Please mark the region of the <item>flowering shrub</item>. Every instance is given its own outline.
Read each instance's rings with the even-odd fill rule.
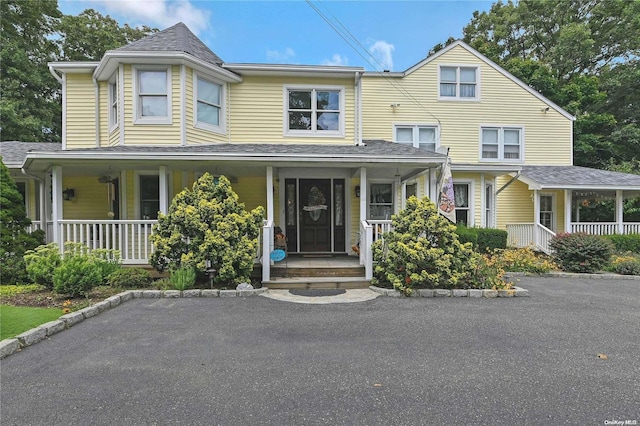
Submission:
[[[640,275],[640,257],[636,255],[628,254],[626,255],[615,255],[612,261],[609,270],[624,275]]]
[[[222,175],[216,183],[211,175],[206,172],[193,186],[191,190],[187,189],[176,195],[172,202],[167,215],[160,214],[151,237],[155,250],[151,257],[151,263],[157,270],[162,271],[168,267],[175,269],[184,266],[193,268],[198,272],[204,272],[210,267],[216,269],[215,283],[227,283],[248,281],[253,268],[253,261],[257,252],[258,242],[257,238],[262,224],[264,210],[261,206],[248,213],[244,208],[244,204],[239,202],[237,194],[232,190],[229,180]]]
[[[407,199],[406,208],[396,215],[392,216],[392,231],[387,233],[373,244],[374,272],[374,283],[390,283],[393,287],[409,296],[414,288],[491,288],[497,285],[505,285],[492,265],[479,254],[473,251],[471,243],[461,244],[455,231],[455,226],[438,214],[434,204],[426,198],[419,200],[415,197]],[[485,279],[484,271],[490,276]]]
[[[73,297],[86,295],[89,291],[102,282],[101,267],[95,259],[87,255],[79,254],[63,258],[63,262],[53,271],[53,290],[57,293],[67,295]]]
[[[542,255],[536,254],[532,249],[528,248],[513,248],[502,250],[494,250],[493,255],[498,263],[505,271],[517,272],[546,273],[554,269],[558,269],[557,265],[547,257]]]
[[[498,257],[492,255],[487,253],[481,255],[476,253],[473,257],[469,259],[469,269],[468,276],[466,280],[466,288],[481,289],[508,290],[512,288],[513,284],[505,279],[505,271],[502,266]]]
[[[550,246],[555,252],[554,257],[559,266],[564,270],[569,272],[592,273],[602,270],[609,262],[613,251],[613,247],[611,242],[599,236],[582,233],[562,233],[555,236],[550,242]]]
[[[53,289],[53,271],[60,265],[62,260],[58,246],[54,243],[44,245],[40,245],[33,250],[29,250],[25,253],[24,258],[27,273],[30,280],[37,284],[43,285],[49,289]]]

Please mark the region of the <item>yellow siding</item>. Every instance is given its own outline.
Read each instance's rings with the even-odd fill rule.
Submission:
[[[533,192],[529,190],[527,185],[517,180],[497,196],[497,227],[501,229],[505,229],[507,224],[534,223],[534,206],[532,198]],[[499,189],[511,179],[508,175],[497,179],[497,189]]]
[[[572,164],[572,142],[571,121],[552,109],[545,113],[540,110],[547,106],[540,100],[464,49],[458,46],[403,78],[363,77],[363,138],[381,138],[393,140],[393,123],[441,124],[441,145],[451,147],[450,153],[455,162],[479,162],[479,131],[481,125],[523,125],[525,130],[525,162],[531,164]],[[471,64],[480,66],[481,102],[454,101],[438,101],[438,66],[442,64]],[[397,89],[399,85],[412,96],[406,96]],[[394,110],[389,106],[393,103],[400,103],[399,107]]]
[[[107,190],[107,185],[100,183],[96,176],[69,176],[63,178],[63,188],[73,188],[75,191],[75,196],[73,200],[69,201],[63,201],[63,215],[64,219],[90,220],[89,219],[105,220],[109,219],[108,214],[110,208]]]
[[[68,149],[79,148],[94,147],[96,143],[95,91],[91,74],[68,73],[66,76],[66,146]]]
[[[334,144],[354,144],[354,97],[353,78],[345,79],[331,79],[280,77],[265,77],[245,76],[242,83],[232,84],[229,92],[231,108],[228,112],[230,119],[230,127],[228,131],[233,142],[261,143]],[[316,86],[321,85],[344,86],[345,90],[345,137],[283,137],[284,125],[284,98],[283,91],[285,85],[303,85]]]

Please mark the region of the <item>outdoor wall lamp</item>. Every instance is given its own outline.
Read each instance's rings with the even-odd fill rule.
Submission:
[[[66,188],[62,193],[64,201],[72,201],[75,196],[75,190],[70,188]]]
[[[359,198],[361,194],[360,190],[360,186],[359,185],[355,187],[355,196]]]

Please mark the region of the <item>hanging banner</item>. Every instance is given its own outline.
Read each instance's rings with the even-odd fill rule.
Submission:
[[[453,182],[449,160],[443,166],[443,167],[440,185],[440,190],[438,198],[438,212],[455,224],[456,223],[455,204],[455,199]]]

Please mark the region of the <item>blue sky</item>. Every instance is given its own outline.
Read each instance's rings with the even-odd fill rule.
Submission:
[[[444,42],[449,36],[460,39],[463,27],[471,20],[474,11],[489,11],[492,1],[322,1],[314,0],[310,2],[336,25],[341,25],[354,37],[353,48],[329,26],[311,5],[304,1],[236,1],[112,0],[59,0],[59,8],[65,14],[77,15],[85,9],[92,8],[115,19],[121,24],[146,25],[163,29],[182,21],[206,44],[227,63],[286,63],[290,64],[362,66],[369,70],[384,69],[403,71],[423,59],[436,43]]]

